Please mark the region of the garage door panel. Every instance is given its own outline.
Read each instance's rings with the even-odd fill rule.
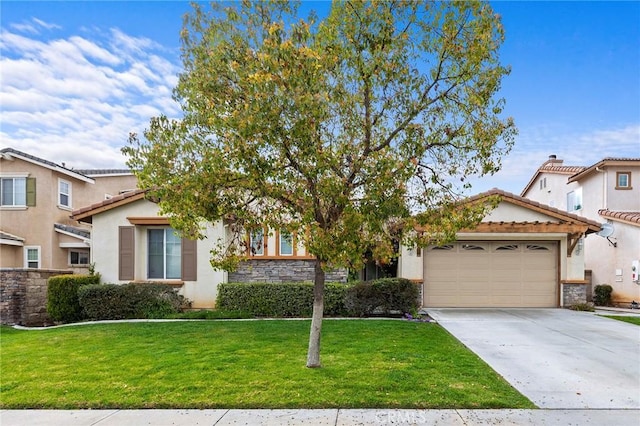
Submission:
[[[426,250],[424,301],[426,306],[445,307],[557,307],[557,244],[541,242],[503,242],[459,242],[451,245],[451,250]]]

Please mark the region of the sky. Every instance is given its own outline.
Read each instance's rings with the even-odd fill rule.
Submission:
[[[0,148],[10,147],[73,168],[126,168],[125,160],[120,151],[132,131],[141,135],[152,117],[162,114],[178,118],[181,109],[170,97],[181,69],[179,36],[183,15],[191,9],[189,3],[172,1],[64,2],[4,1],[0,1]],[[507,38],[500,52],[501,63],[511,66],[511,74],[504,79],[498,96],[506,99],[505,117],[512,116],[519,130],[513,149],[502,160],[503,168],[496,175],[473,180],[472,195],[495,187],[519,194],[540,165],[553,153],[567,165],[591,165],[606,157],[640,157],[640,2],[559,2],[495,1],[490,4],[501,15]],[[306,2],[303,7],[321,12],[329,7],[326,2]]]

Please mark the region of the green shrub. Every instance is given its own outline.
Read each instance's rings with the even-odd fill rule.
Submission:
[[[419,290],[417,286],[407,279],[399,278],[385,278],[377,280],[359,283],[350,288],[347,292],[345,301],[345,305],[351,315],[363,317],[378,314],[388,315],[389,314],[399,314],[415,312],[419,307]]]
[[[47,313],[54,321],[63,322],[73,322],[82,319],[82,310],[79,302],[78,293],[79,289],[85,286],[99,283],[100,276],[90,275],[61,275],[49,278],[47,292]]]
[[[307,317],[312,314],[313,304],[313,283],[223,283],[218,286],[217,308],[222,310],[231,311],[245,311],[254,316],[283,317]],[[328,316],[338,316],[347,314],[344,304],[345,293],[349,286],[342,283],[325,283],[324,314]]]
[[[612,286],[606,284],[596,285],[594,289],[594,294],[593,301],[596,306],[610,306],[612,297]]]
[[[92,320],[131,319],[136,318],[141,319],[164,318],[183,311],[190,307],[190,303],[170,286],[161,284],[135,284],[131,283],[126,285],[109,284],[86,286],[79,291],[79,300],[85,318]]]
[[[570,306],[570,309],[575,311],[579,311],[594,312],[595,310],[592,303],[578,303]]]

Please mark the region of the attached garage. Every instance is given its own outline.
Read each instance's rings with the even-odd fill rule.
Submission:
[[[424,305],[432,307],[556,307],[558,299],[558,243],[545,241],[460,241],[451,244],[427,247],[424,265],[425,284],[423,289]]]
[[[489,200],[498,200],[496,207],[488,213],[476,227],[459,231],[455,242],[428,246],[422,251],[404,249],[399,266],[400,276],[422,283],[422,300],[424,308],[435,307],[560,307],[586,301],[588,286],[584,271],[583,239],[601,230],[600,223],[497,189],[467,199],[467,203],[485,203]],[[438,230],[424,228],[417,231],[434,233]]]

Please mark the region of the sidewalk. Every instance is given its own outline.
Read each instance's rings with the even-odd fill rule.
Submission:
[[[239,410],[212,409],[208,410],[0,410],[0,425],[5,426],[136,426],[141,425],[164,426],[189,426],[194,425],[227,426],[249,425],[253,426],[282,425],[320,425],[343,426],[368,425],[441,425],[445,426],[502,425],[528,426],[549,425],[598,425],[637,426],[640,421],[640,410],[490,410],[445,409],[441,410],[401,410],[379,409],[257,410]]]

